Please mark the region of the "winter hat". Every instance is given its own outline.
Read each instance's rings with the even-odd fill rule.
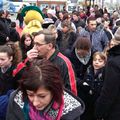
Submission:
[[[43,28],[49,28],[47,27],[51,24],[54,24],[54,21],[50,18],[44,18],[44,21],[42,25]]]
[[[114,35],[115,40],[119,42],[120,42],[120,26],[116,31]]]

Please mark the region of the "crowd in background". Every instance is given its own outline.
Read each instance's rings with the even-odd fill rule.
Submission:
[[[93,7],[88,7],[85,12],[84,8],[79,11],[74,11],[68,14],[65,5],[61,11],[58,5],[55,9],[46,7],[42,11],[44,15],[44,21],[42,25],[43,30],[41,30],[38,32],[30,34],[28,33],[22,34],[17,31],[15,22],[11,21],[10,14],[8,11],[1,10],[0,13],[0,120],[5,120],[5,116],[7,120],[18,120],[16,119],[24,120],[22,119],[28,120],[28,118],[32,120],[95,120],[120,120],[120,79],[120,21],[119,14],[116,10],[111,14],[105,9],[100,9],[97,4]],[[45,103],[41,102],[45,105],[43,109],[39,109],[38,105],[38,111],[33,107],[37,107],[34,103],[33,96],[37,96],[41,100],[45,100],[44,96],[42,97],[37,95],[40,90],[46,92],[46,96],[50,92],[49,102]],[[23,26],[24,19],[21,15],[20,10],[18,14],[16,19],[18,19],[20,23],[19,24],[20,29],[24,29],[24,24]],[[64,98],[61,96],[64,92]],[[19,110],[22,109],[23,113]],[[22,96],[23,94],[23,100],[21,96]],[[14,110],[12,113],[12,108]],[[42,87],[45,86],[45,89]],[[17,89],[17,91],[13,91]]]

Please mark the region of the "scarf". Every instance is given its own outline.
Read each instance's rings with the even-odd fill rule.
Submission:
[[[25,120],[60,120],[62,114],[63,104],[64,103],[62,98],[62,104],[60,105],[56,102],[52,100],[52,102],[45,108],[46,109],[42,111],[36,110],[36,109],[32,104],[32,103],[28,101],[29,102],[26,102],[23,109],[25,118]]]

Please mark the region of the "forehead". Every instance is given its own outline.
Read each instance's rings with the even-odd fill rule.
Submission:
[[[98,54],[94,56],[94,59],[99,59],[103,60],[101,55]]]
[[[0,52],[0,58],[4,58],[8,57],[8,54],[4,52]]]
[[[40,43],[44,43],[45,42],[45,38],[44,34],[42,34],[35,36],[34,41],[35,42]]]
[[[37,91],[36,92],[29,90],[27,90],[27,92],[32,93],[40,94],[47,93],[51,92],[44,87],[39,87]]]
[[[96,20],[91,20],[90,19],[89,24],[93,25],[97,24]]]

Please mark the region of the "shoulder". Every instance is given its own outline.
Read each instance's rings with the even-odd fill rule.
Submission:
[[[64,101],[63,114],[62,118],[66,119],[73,120],[80,117],[80,116],[84,111],[85,107],[83,101],[79,98],[75,96],[70,92],[69,91],[65,91],[64,94]]]
[[[9,103],[13,105],[13,104],[17,104],[20,108],[23,108],[24,104],[23,99],[22,100],[23,96],[22,98],[23,94],[22,91],[18,90],[16,90],[12,92],[10,96]]]

